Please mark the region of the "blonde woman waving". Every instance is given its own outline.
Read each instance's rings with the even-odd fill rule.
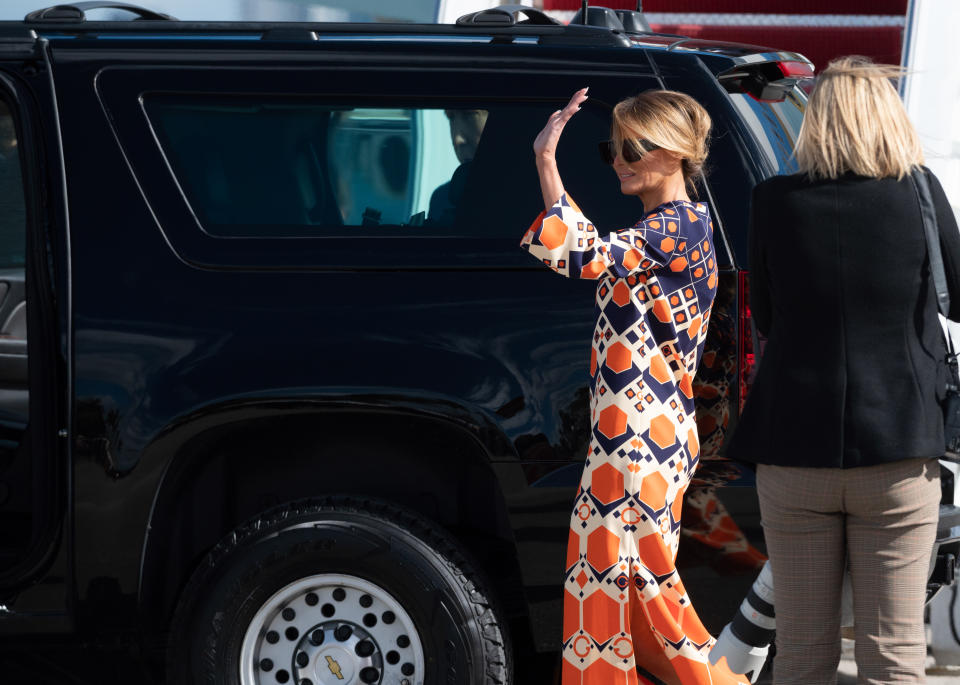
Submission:
[[[704,109],[690,97],[673,91],[648,91],[619,103],[613,110],[612,140],[601,143],[599,152],[612,167],[623,193],[638,197],[644,209],[637,224],[604,235],[591,223],[564,188],[556,163],[556,146],[565,125],[588,97],[585,89],[576,93],[565,108],[553,114],[533,144],[545,208],[523,238],[522,248],[564,277],[596,279],[596,323],[590,354],[592,436],[572,514],[565,573],[562,685],[631,685],[638,682],[637,666],[668,682],[690,684],[746,683],[722,662],[714,667],[706,658],[714,641],[697,617],[675,567],[683,494],[698,463],[699,443],[694,418],[692,382],[701,357],[717,282],[711,217],[706,204],[692,201],[687,191],[706,158],[710,119]]]

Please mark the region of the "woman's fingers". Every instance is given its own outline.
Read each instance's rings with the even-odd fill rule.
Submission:
[[[588,88],[584,88],[574,93],[567,105],[563,109],[558,111],[555,115],[561,125],[565,124],[579,110],[582,103],[588,99],[586,95]]]
[[[562,111],[568,119],[579,110],[582,103],[588,99],[587,94],[588,88],[584,88],[574,93],[567,105]]]
[[[534,142],[534,152],[539,155],[549,156],[555,153],[557,143],[565,125],[576,112],[580,110],[580,106],[587,98],[587,87],[575,92],[565,107],[551,114],[543,130],[539,133]]]

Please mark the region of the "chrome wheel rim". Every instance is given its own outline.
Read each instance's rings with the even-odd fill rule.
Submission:
[[[422,645],[415,625],[409,615],[396,599],[379,586],[357,577],[337,574],[320,574],[298,580],[280,589],[261,606],[246,629],[241,647],[240,662],[240,678],[242,685],[297,684],[302,685],[422,685],[424,678],[424,659]]]

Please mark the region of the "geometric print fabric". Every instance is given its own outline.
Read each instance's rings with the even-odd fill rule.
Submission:
[[[694,418],[693,379],[702,354],[717,281],[712,224],[706,205],[677,200],[658,206],[636,225],[602,237],[569,196],[565,195],[536,219],[521,241],[521,247],[561,276],[596,279],[596,321],[590,353],[592,435],[572,514],[565,568],[562,685],[636,685],[638,664],[654,674],[670,672],[684,684],[747,683],[745,677],[732,674],[723,659],[716,667],[706,658],[714,642],[694,610],[675,567],[683,495],[698,463],[699,445]]]

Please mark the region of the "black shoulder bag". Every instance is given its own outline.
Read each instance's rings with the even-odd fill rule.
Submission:
[[[950,308],[950,297],[947,285],[940,246],[937,219],[926,173],[919,168],[912,171],[911,178],[919,201],[931,272],[936,292],[939,313],[946,317]],[[946,363],[947,373],[945,397],[942,404],[944,416],[945,457],[955,460],[960,460],[960,374],[958,374],[958,362],[951,336],[948,329],[945,336],[947,350]]]

